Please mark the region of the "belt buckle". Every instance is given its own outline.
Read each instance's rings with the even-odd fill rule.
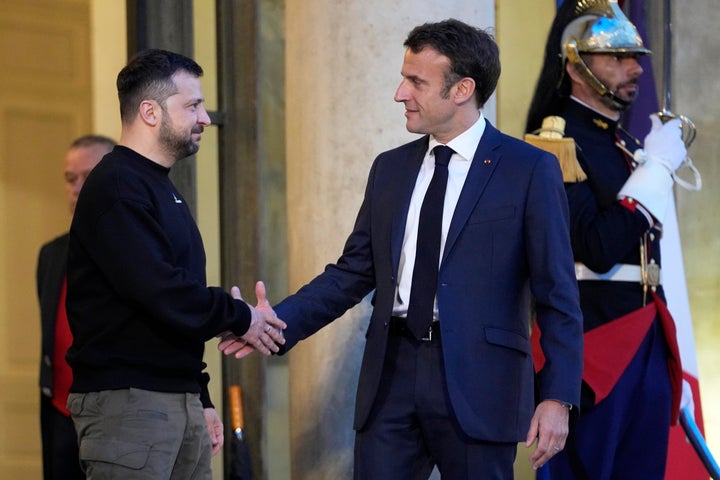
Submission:
[[[649,263],[645,265],[645,283],[651,287],[656,287],[660,285],[660,268],[658,264],[654,263]]]
[[[433,339],[433,325],[432,323],[428,329],[426,336],[419,339],[420,341],[427,342],[431,342]]]

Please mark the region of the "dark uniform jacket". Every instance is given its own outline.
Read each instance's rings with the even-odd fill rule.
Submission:
[[[567,100],[560,114],[566,121],[565,135],[575,140],[579,164],[587,175],[587,180],[566,184],[570,213],[571,240],[575,262],[581,263],[596,273],[606,273],[618,264],[641,265],[640,245],[645,243],[648,261],[661,265],[660,239],[662,226],[656,222],[652,225],[640,210],[631,211],[618,201],[617,194],[633,170],[632,157],[619,148],[618,142],[631,152],[641,147],[640,142],[624,130],[619,124],[572,100]],[[653,302],[651,291],[645,291],[640,282],[580,280],[579,285],[581,305],[586,333],[610,323]],[[593,394],[584,387],[583,404],[594,403]],[[612,348],[624,348],[614,343],[601,346],[612,356]],[[586,335],[586,374],[588,353],[593,347]],[[663,290],[660,284],[655,292],[664,303]],[[674,325],[670,334],[674,343]]]

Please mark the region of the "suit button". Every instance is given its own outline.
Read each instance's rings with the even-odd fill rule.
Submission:
[[[43,395],[47,397],[52,397],[52,392],[50,388],[48,387],[43,387],[42,390]]]
[[[47,366],[51,366],[52,364],[52,362],[49,355],[44,355],[43,358],[43,363]]]

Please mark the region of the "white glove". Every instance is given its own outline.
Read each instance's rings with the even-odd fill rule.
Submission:
[[[682,139],[681,123],[679,118],[672,119],[663,125],[657,114],[650,115],[651,125],[651,130],[645,138],[644,143],[644,150],[640,150],[636,151],[635,158],[638,163],[645,163],[645,161],[657,161],[661,163],[669,169],[671,173],[678,169],[687,156],[687,151],[684,143]]]
[[[681,136],[680,120],[676,118],[664,124],[655,113],[650,116],[652,125],[651,130],[645,139],[645,149],[638,149],[634,156],[638,165],[618,193],[618,198],[630,197],[634,199],[646,208],[658,221],[662,222],[671,199],[673,182],[672,174],[680,166],[687,156],[686,148]]]

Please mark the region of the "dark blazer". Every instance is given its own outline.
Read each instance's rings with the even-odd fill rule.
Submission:
[[[60,298],[63,280],[67,270],[68,234],[66,233],[47,243],[41,249],[39,255],[36,274],[37,291],[40,305],[42,342],[41,347],[40,384],[43,396],[52,397],[53,389],[53,357],[58,303]]]
[[[475,439],[508,442],[525,441],[535,405],[533,371],[529,333],[531,298],[542,333],[543,346],[548,362],[537,380],[539,399],[559,399],[578,405],[582,364],[582,324],[568,231],[568,208],[557,158],[498,131],[488,121],[453,216],[440,267],[437,293],[447,390],[455,413],[464,432]],[[379,155],[371,168],[364,199],[341,258],[303,288],[274,307],[279,317],[287,323],[285,351],[337,318],[375,288],[356,400],[354,428],[363,428],[374,401],[384,361],[407,212],[415,181],[428,145],[428,136]]]

